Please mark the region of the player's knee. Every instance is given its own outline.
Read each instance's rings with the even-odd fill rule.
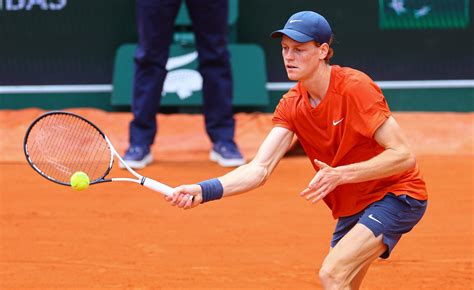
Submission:
[[[319,272],[319,278],[325,290],[326,289],[344,289],[346,284],[347,284],[344,278],[345,276],[343,272],[334,267],[327,265],[323,264]]]

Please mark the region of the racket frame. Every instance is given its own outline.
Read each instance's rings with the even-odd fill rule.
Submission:
[[[120,181],[137,183],[168,196],[171,196],[173,192],[173,188],[152,179],[140,175],[127,164],[118,153],[104,132],[90,121],[79,115],[71,112],[55,110],[47,112],[36,118],[28,127],[24,138],[23,147],[25,156],[29,165],[42,176],[48,180],[64,186],[70,186],[70,183],[62,182],[51,177],[46,174],[38,167],[34,163],[31,159],[28,150],[27,142],[31,131],[36,124],[41,120],[50,115],[71,115],[84,121],[96,129],[106,142],[110,151],[110,161],[107,169],[102,176],[90,182],[91,185],[107,182],[115,182]],[[114,157],[117,157],[118,161],[137,179],[129,178],[110,178],[106,179],[106,177],[110,172],[114,163]]]

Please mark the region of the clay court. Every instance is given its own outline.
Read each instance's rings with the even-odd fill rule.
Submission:
[[[2,183],[0,207],[0,289],[320,289],[317,273],[327,251],[335,222],[323,202],[312,206],[297,195],[313,177],[314,171],[306,157],[296,154],[283,159],[270,179],[263,187],[247,194],[204,205],[192,210],[184,211],[169,206],[159,194],[134,184],[122,183],[96,185],[81,193],[49,182],[31,169],[24,159],[22,146],[24,134],[29,123],[44,111],[36,109],[0,111],[0,176]],[[429,207],[422,221],[400,241],[389,260],[377,260],[368,272],[361,289],[473,289],[473,194],[474,144],[473,113],[395,113],[416,154],[429,189]],[[199,181],[224,174],[227,170],[207,160],[210,144],[204,132],[202,115],[159,115],[160,129],[154,153],[157,162],[140,172],[171,186]],[[260,143],[271,127],[271,114],[238,114],[236,139],[248,159],[253,157]],[[107,113],[102,111],[73,109],[103,129],[121,153],[127,145],[127,128],[131,113]],[[115,168],[110,175],[118,177],[126,173]]]

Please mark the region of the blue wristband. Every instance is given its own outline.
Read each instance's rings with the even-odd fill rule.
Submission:
[[[223,195],[223,187],[220,181],[217,178],[211,179],[197,183],[201,186],[202,192],[202,203],[203,203],[214,200],[221,199]]]

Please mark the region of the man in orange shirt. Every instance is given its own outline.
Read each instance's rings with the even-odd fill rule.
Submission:
[[[176,188],[172,197],[167,199],[171,204],[187,209],[209,201],[249,191],[263,184],[288,149],[295,133],[317,172],[300,195],[311,203],[315,203],[322,199],[331,209],[334,218],[338,219],[331,243],[331,250],[325,259],[319,273],[324,289],[358,289],[371,263],[378,257],[387,258],[402,235],[412,229],[424,214],[427,204],[426,188],[415,160],[401,129],[391,114],[382,92],[368,76],[354,69],[328,64],[333,52],[331,45],[333,34],[329,24],[324,17],[312,11],[302,11],[291,16],[283,29],[273,32],[272,38],[281,38],[282,54],[288,78],[299,82],[280,100],[273,117],[274,127],[264,141],[252,161],[222,176],[193,185],[184,185]]]

